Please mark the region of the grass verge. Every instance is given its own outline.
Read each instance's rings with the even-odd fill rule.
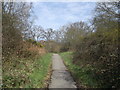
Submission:
[[[71,73],[73,77],[77,83],[78,87],[82,88],[80,87],[85,88],[97,88],[98,87],[98,83],[94,77],[93,68],[89,66],[81,67],[76,65],[72,63],[72,56],[73,58],[72,52],[63,52],[65,53],[60,53],[60,55],[64,61],[66,65]]]
[[[49,77],[48,75],[50,74],[48,74],[50,70],[51,62],[51,58],[52,60],[51,55],[53,54],[47,54],[43,56],[39,59],[38,59],[34,65],[34,67],[35,67],[33,72],[30,76],[31,82],[32,82],[30,86],[31,88],[35,87],[33,88],[45,88],[46,86],[47,81],[46,83],[45,80],[46,82],[46,77],[50,78]]]
[[[46,88],[46,77],[48,77],[51,64],[51,58],[52,54],[48,53],[48,54],[43,55],[45,56],[40,56],[35,59],[36,58],[20,58],[14,57],[10,62],[10,60],[5,63],[4,62],[3,69],[3,88]]]

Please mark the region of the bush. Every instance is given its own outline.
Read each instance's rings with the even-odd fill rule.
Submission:
[[[41,43],[31,39],[29,39],[25,41],[28,41],[26,42],[32,43],[32,44],[42,48],[45,46],[41,44]]]
[[[120,61],[118,57],[118,39],[117,41],[118,36],[117,32],[114,30],[111,32],[106,32],[103,34],[99,33],[99,34],[96,32],[91,35],[88,36],[83,39],[82,43],[79,44],[76,48],[74,55],[74,60],[73,62],[79,65],[81,65],[81,63],[85,65],[89,64],[88,63],[95,68],[96,77],[94,78],[99,79],[97,80],[101,83],[100,87],[101,86],[105,87],[110,88],[114,87],[119,88],[120,80],[120,73],[119,68],[120,70],[119,64],[120,66]]]

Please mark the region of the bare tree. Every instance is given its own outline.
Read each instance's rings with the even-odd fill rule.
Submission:
[[[26,29],[27,31],[28,23],[29,19],[28,19],[30,15],[32,4],[30,3],[23,3],[13,2],[15,3],[11,2],[3,2],[2,5],[2,26],[3,26],[2,30],[3,28],[2,32],[3,36],[2,37],[3,41],[2,39],[3,49],[3,54],[8,55],[11,53],[15,53],[13,52],[16,51],[16,50],[21,48],[22,46],[21,42],[23,41],[23,37],[22,39],[23,33]]]
[[[41,32],[43,40],[44,38],[47,42],[48,41],[52,40],[54,36],[54,32],[52,28],[50,28],[46,30],[42,30]]]
[[[72,49],[76,49],[75,48],[78,42],[79,44],[80,40],[84,38],[87,34],[88,33],[89,33],[90,28],[89,27],[86,23],[82,22],[75,22],[77,23],[68,24],[70,25],[66,26],[64,34],[64,38],[63,36],[62,41],[65,45],[65,47]]]

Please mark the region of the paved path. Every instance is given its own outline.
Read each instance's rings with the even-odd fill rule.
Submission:
[[[52,65],[53,73],[52,71],[51,81],[49,85],[49,88],[76,88],[76,86],[74,81],[69,72],[68,72],[66,67],[63,62],[61,58],[58,54],[53,54],[52,61]]]

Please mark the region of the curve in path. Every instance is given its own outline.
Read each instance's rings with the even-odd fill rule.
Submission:
[[[53,54],[52,61],[52,67],[53,73],[52,71],[51,81],[49,85],[49,88],[77,88],[73,79],[69,72],[68,72],[66,67],[63,62],[61,58],[58,54]]]

